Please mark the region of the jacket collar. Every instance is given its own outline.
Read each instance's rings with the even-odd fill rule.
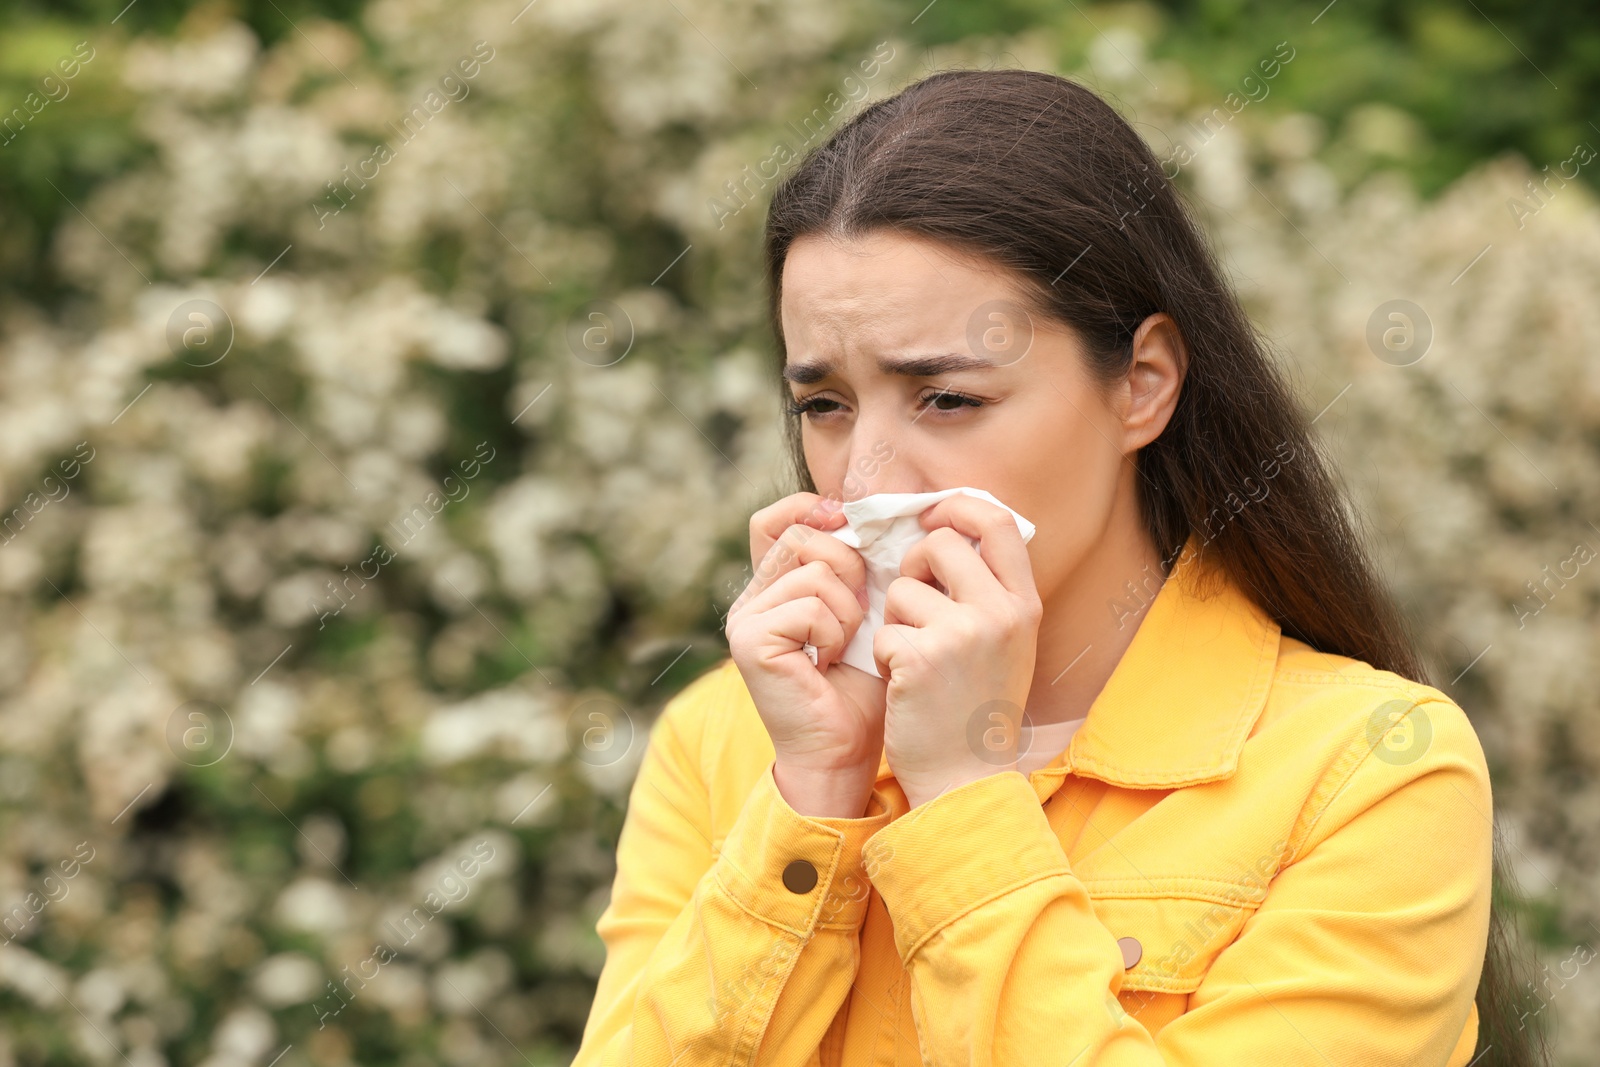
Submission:
[[[1274,676],[1281,629],[1200,546],[1193,535],[1147,611],[1147,615],[1068,748],[1066,763],[1072,773],[1128,788],[1173,788],[1228,778],[1235,773],[1246,738],[1265,707]]]
[[[1246,738],[1265,707],[1274,674],[1280,641],[1280,628],[1220,566],[1214,555],[1201,552],[1198,535],[1192,535],[1162,586],[1148,606],[1137,631],[1065,752],[1032,776],[1047,798],[1068,772],[1127,788],[1174,788],[1224,779],[1235,773]],[[893,777],[884,757],[880,762],[878,781]]]

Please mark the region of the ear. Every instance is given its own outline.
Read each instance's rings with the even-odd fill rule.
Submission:
[[[1121,395],[1120,411],[1125,453],[1132,453],[1158,438],[1168,423],[1176,406],[1188,365],[1187,346],[1174,320],[1165,311],[1149,315],[1134,332],[1132,358],[1127,376],[1119,391]]]

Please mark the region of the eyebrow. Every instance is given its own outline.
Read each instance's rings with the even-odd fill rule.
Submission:
[[[882,373],[913,377],[933,377],[958,371],[995,369],[996,364],[974,356],[959,353],[919,355],[901,359],[879,361],[878,366]],[[797,384],[804,385],[816,384],[836,373],[836,365],[829,361],[821,361],[787,364],[782,371],[783,380]]]

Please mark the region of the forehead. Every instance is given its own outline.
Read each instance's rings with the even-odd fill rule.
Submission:
[[[808,234],[791,244],[783,270],[781,312],[785,340],[792,354],[815,350],[846,351],[859,348],[890,349],[930,343],[950,344],[964,336],[971,313],[988,300],[1017,296],[1004,270],[945,244],[880,229],[859,237],[843,239]]]

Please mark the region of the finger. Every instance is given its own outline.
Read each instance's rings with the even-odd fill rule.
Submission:
[[[866,565],[859,552],[831,535],[804,524],[795,524],[785,530],[756,568],[750,584],[757,591],[769,585],[783,574],[816,561],[824,562],[857,597],[863,607],[867,604],[866,583]]]
[[[816,670],[823,672],[842,655],[847,642],[842,625],[819,597],[804,597],[786,602],[750,618],[750,625],[756,626],[778,646],[776,654],[781,655],[797,652],[804,656],[803,646],[811,643],[818,651]]]
[[[902,560],[901,575],[931,585],[936,581],[956,602],[969,604],[1006,593],[1005,589],[977,551],[967,539],[952,528],[940,527],[913,546]]]
[[[875,661],[884,678],[890,678],[898,670],[903,670],[914,664],[925,667],[930,666],[937,672],[938,668],[919,647],[920,630],[904,625],[895,624],[881,626],[873,636],[873,653]]]
[[[921,526],[930,530],[947,526],[979,541],[977,553],[1001,584],[1012,593],[1036,595],[1030,556],[1015,519],[1006,509],[983,499],[962,494],[955,494],[936,503],[920,515]]]
[[[785,602],[808,597],[816,597],[823,601],[847,632],[847,639],[859,626],[866,612],[854,592],[844,584],[826,562],[818,560],[786,573],[754,595],[743,610],[758,612],[770,610]]]
[[[752,564],[758,572],[762,562],[785,531],[797,524],[824,530],[833,529],[844,525],[843,513],[832,500],[814,493],[802,492],[789,495],[753,514],[749,524],[751,557]]]
[[[893,580],[888,587],[885,599],[884,624],[889,625],[902,625],[918,628],[928,627],[942,613],[952,606],[951,599],[923,580],[914,579],[908,576],[902,576]]]

